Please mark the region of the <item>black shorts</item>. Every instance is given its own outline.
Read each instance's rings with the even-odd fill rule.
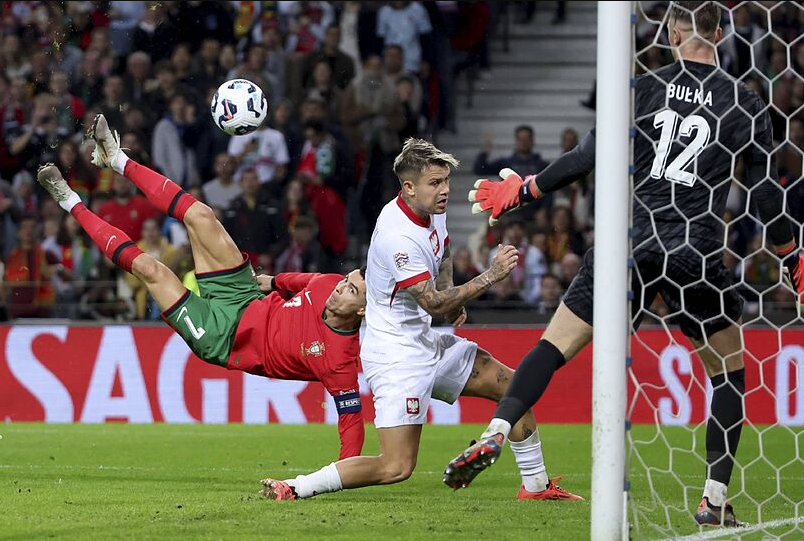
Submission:
[[[643,252],[635,254],[636,265],[632,272],[631,287],[632,292],[631,313],[633,330],[637,329],[657,294],[661,295],[670,312],[668,316],[669,321],[678,325],[686,336],[699,340],[712,335],[739,321],[742,313],[743,301],[720,257],[703,258],[691,250],[669,254]],[[572,312],[589,324],[593,324],[593,277],[594,255],[592,248],[584,256],[583,265],[569,287],[562,301]]]

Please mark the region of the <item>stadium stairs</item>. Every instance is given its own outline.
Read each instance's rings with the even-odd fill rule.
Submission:
[[[573,127],[581,137],[594,125],[594,113],[580,105],[580,101],[586,100],[595,80],[596,48],[596,2],[590,1],[567,2],[567,15],[564,24],[552,25],[554,2],[539,2],[534,20],[527,24],[514,22],[521,17],[512,5],[508,22],[502,16],[490,45],[490,77],[476,79],[470,94],[466,77],[460,76],[458,83],[457,133],[443,132],[438,135],[439,147],[454,154],[461,160],[461,167],[452,174],[451,198],[448,222],[452,247],[467,246],[470,237],[483,223],[482,219],[472,214],[465,197],[477,177],[471,170],[475,158],[480,151],[484,133],[491,133],[495,139],[492,160],[512,154],[514,140],[513,131],[518,124],[529,124],[535,129],[536,149],[546,160],[554,160],[560,153],[560,135],[564,128]],[[508,30],[508,52],[504,51],[506,26]]]

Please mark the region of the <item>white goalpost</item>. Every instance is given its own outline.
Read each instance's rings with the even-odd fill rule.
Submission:
[[[606,1],[598,3],[597,54],[596,182],[595,199],[596,216],[595,233],[593,340],[593,409],[591,513],[591,540],[596,541],[612,541],[622,539],[627,529],[625,513],[625,453],[626,361],[628,346],[628,229],[630,210],[630,184],[629,180],[630,144],[629,131],[630,127],[632,56],[631,1]]]

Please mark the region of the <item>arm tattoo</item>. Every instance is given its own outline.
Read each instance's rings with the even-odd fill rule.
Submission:
[[[485,272],[470,281],[460,286],[451,287],[442,291],[438,291],[434,288],[432,280],[425,280],[406,288],[420,306],[432,316],[442,316],[460,308],[468,301],[479,296],[491,287],[492,281]]]
[[[443,291],[453,287],[453,265],[449,245],[446,245],[444,253],[439,269],[439,273],[436,282],[436,289],[439,291]]]

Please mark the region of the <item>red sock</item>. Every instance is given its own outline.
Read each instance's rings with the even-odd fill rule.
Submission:
[[[171,216],[182,222],[185,214],[192,204],[196,202],[196,199],[167,177],[129,159],[125,166],[124,175],[135,183],[139,189],[143,192],[151,204],[167,215]]]
[[[77,203],[70,212],[97,245],[112,262],[129,273],[131,272],[133,260],[139,255],[143,253],[125,233],[109,224],[86,208],[82,203]]]

